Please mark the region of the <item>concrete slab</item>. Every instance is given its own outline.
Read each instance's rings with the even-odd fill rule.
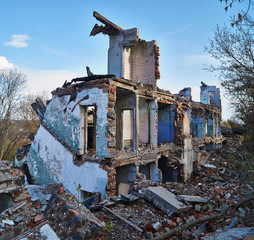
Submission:
[[[182,195],[178,195],[178,197],[182,200],[189,202],[202,203],[206,203],[209,199],[210,198],[206,198],[198,196]]]
[[[27,185],[26,188],[27,186],[27,190],[29,194],[31,197],[31,201],[35,201],[37,200],[41,201],[44,200],[45,197],[44,196],[41,191],[42,189],[46,189],[45,188],[38,185]]]
[[[144,190],[144,197],[148,200],[154,203],[154,205],[161,209],[163,211],[168,214],[175,212],[179,213],[188,211],[193,208],[192,207],[191,205],[188,206],[184,204],[177,199],[176,195],[172,193],[164,188],[160,186],[156,186],[158,187],[150,187]]]
[[[252,239],[254,236],[254,228],[252,227],[245,227],[241,228],[233,228],[225,232],[220,232],[222,233],[216,232],[210,235],[210,237],[204,239],[207,240],[227,240],[244,239]]]

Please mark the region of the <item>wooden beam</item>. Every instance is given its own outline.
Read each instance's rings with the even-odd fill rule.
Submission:
[[[94,17],[99,21],[112,28],[118,31],[123,31],[123,29],[113,23],[98,13],[99,12],[94,11],[93,14]]]
[[[108,208],[104,206],[103,205],[103,209],[104,209],[106,210],[120,219],[135,229],[140,232],[143,232],[143,230],[136,225],[124,218],[117,213]]]

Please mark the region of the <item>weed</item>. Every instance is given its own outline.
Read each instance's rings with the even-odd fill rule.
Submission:
[[[107,232],[110,232],[108,233],[112,232],[112,231],[115,226],[115,223],[114,225],[110,219],[106,225]]]

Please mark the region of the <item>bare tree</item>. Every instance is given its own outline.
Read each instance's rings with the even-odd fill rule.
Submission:
[[[220,72],[219,76],[221,80],[221,85],[225,88],[227,95],[231,101],[237,117],[245,123],[249,130],[249,134],[253,134],[254,126],[254,50],[253,52],[254,42],[252,32],[253,28],[242,24],[237,26],[234,29],[225,27],[221,28],[217,26],[214,38],[210,40],[210,46],[205,48],[205,50],[218,60],[218,66],[210,66],[209,70],[214,71],[218,71]]]
[[[237,16],[235,15],[234,14],[231,18],[231,26],[238,26],[238,25],[243,23],[244,21],[244,24],[249,26],[250,27],[254,27],[254,19],[252,18],[254,2],[253,0],[219,0],[220,2],[225,4],[225,11],[228,12],[230,8],[232,8],[237,2],[240,3],[247,3],[247,5],[245,9],[243,8],[238,12]]]
[[[14,125],[15,125],[13,120],[18,120],[19,116],[20,108],[20,103],[23,97],[23,93],[26,85],[26,76],[21,72],[17,70],[11,70],[4,70],[0,72],[0,161],[6,156],[6,149],[8,153],[9,148],[18,141],[20,140],[20,137],[16,130],[14,135],[13,133]]]
[[[35,99],[40,98],[45,105],[46,105],[47,100],[49,99],[49,95],[48,92],[45,91],[34,94],[29,94],[25,96],[21,102],[21,109],[20,118],[22,119],[23,127],[28,133],[32,133],[34,136],[37,131],[39,127],[40,123],[40,121],[37,115],[33,109],[31,105],[31,104],[35,102]]]

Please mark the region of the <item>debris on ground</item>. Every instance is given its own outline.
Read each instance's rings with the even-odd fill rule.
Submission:
[[[238,154],[231,139],[227,139],[228,147],[223,147],[216,153],[211,153],[209,158],[205,164],[199,166],[192,178],[185,183],[169,182],[159,184],[138,176],[128,195],[124,195],[114,198],[105,199],[98,204],[94,203],[88,209],[78,201],[76,197],[66,192],[61,184],[51,184],[47,186],[31,185],[24,185],[25,178],[22,172],[5,161],[0,161],[0,240],[11,239],[21,239],[25,240],[34,239],[118,239],[238,239],[242,238],[247,239],[254,236],[254,193],[253,184],[244,180],[239,173],[231,159],[232,154]]]

